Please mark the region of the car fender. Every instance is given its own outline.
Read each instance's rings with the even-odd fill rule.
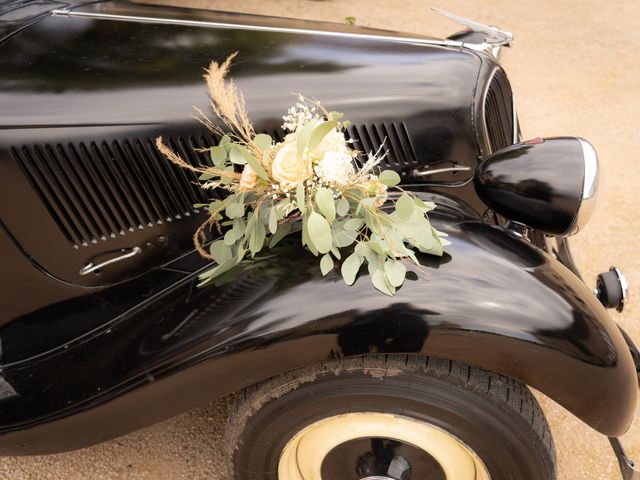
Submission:
[[[391,298],[373,289],[365,271],[351,288],[345,285],[337,269],[322,278],[315,257],[300,248],[294,238],[282,245],[280,254],[257,264],[255,268],[225,286],[196,289],[197,271],[133,308],[110,323],[54,350],[1,369],[0,388],[0,454],[42,454],[87,446],[141,428],[283,372],[325,360],[373,354],[409,354],[457,360],[506,375],[538,389],[604,435],[619,436],[629,428],[635,410],[638,386],[631,354],[619,329],[592,293],[578,277],[549,254],[499,228],[444,211],[430,215],[435,227],[448,233],[451,243],[442,257],[419,255],[421,266],[411,268],[404,286]]]

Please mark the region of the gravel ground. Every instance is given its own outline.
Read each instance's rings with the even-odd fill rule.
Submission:
[[[637,64],[640,36],[636,21],[640,9],[637,0],[564,0],[515,1],[511,0],[431,0],[431,4],[479,21],[498,25],[517,34],[514,50],[505,52],[504,62],[514,88],[524,136],[578,135],[590,139],[599,151],[605,177],[599,207],[589,225],[573,242],[575,256],[586,279],[591,284],[597,273],[615,264],[625,272],[632,287],[640,284],[640,259],[637,254],[635,234],[640,234],[640,218],[635,202],[640,181],[640,172],[633,167],[635,153],[640,151],[640,134],[636,123],[640,106],[640,68]],[[221,480],[219,461],[227,403],[224,399],[204,408],[184,414],[160,424],[101,445],[70,453],[41,457],[0,459],[0,479],[206,479]],[[388,1],[378,0],[287,0],[230,2],[219,0],[172,0],[176,4],[341,22],[348,16],[355,16],[357,24],[444,36],[456,30],[456,25],[431,13],[423,0]],[[617,464],[606,439],[539,394],[555,438],[561,480],[588,479],[619,479]],[[640,343],[640,326],[632,320],[639,312],[633,300],[624,313],[616,317],[635,341]],[[640,459],[640,422],[636,422],[623,441],[632,458]]]

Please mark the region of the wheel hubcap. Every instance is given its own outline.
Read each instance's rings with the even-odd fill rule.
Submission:
[[[444,480],[448,479],[473,480],[489,480],[490,476],[482,461],[472,450],[451,434],[428,423],[400,415],[374,412],[357,412],[329,417],[313,423],[296,434],[283,449],[278,466],[278,480],[333,480],[339,478],[343,480]]]

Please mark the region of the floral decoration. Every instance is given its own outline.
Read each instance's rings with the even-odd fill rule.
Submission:
[[[263,251],[274,248],[285,236],[296,234],[309,252],[319,258],[319,269],[324,276],[337,267],[346,284],[351,286],[365,263],[373,286],[384,294],[393,295],[405,280],[407,260],[419,265],[415,251],[441,256],[447,242],[440,233],[430,225],[427,213],[436,207],[433,203],[423,201],[399,187],[400,177],[394,170],[379,170],[386,153],[381,149],[376,152],[357,152],[343,133],[350,122],[343,120],[343,113],[326,110],[321,103],[298,95],[296,104],[287,110],[282,127],[286,134],[281,143],[264,133],[256,133],[249,119],[242,94],[227,76],[234,54],[222,63],[212,62],[205,74],[212,109],[223,125],[212,121],[199,110],[200,120],[222,140],[209,150],[213,166],[194,166],[184,161],[159,138],[156,143],[159,149],[170,161],[199,173],[203,188],[223,193],[207,204],[195,206],[208,209],[209,217],[194,235],[194,242],[201,254],[215,262],[212,268],[200,275],[200,285],[224,283],[250,265]],[[207,244],[207,234],[213,227],[220,233],[219,238]]]

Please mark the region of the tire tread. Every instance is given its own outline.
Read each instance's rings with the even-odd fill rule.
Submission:
[[[478,367],[465,364],[457,361],[425,356],[390,354],[352,357],[344,359],[334,359],[315,365],[296,369],[253,385],[235,394],[225,435],[225,444],[228,465],[234,464],[231,460],[240,443],[241,436],[248,419],[263,405],[270,400],[281,396],[303,384],[312,381],[320,375],[339,374],[345,372],[361,371],[381,380],[385,377],[403,372],[427,375],[444,380],[487,397],[517,417],[529,424],[542,448],[548,452],[555,464],[555,452],[552,435],[548,423],[540,406],[530,390],[523,384],[509,377]]]

